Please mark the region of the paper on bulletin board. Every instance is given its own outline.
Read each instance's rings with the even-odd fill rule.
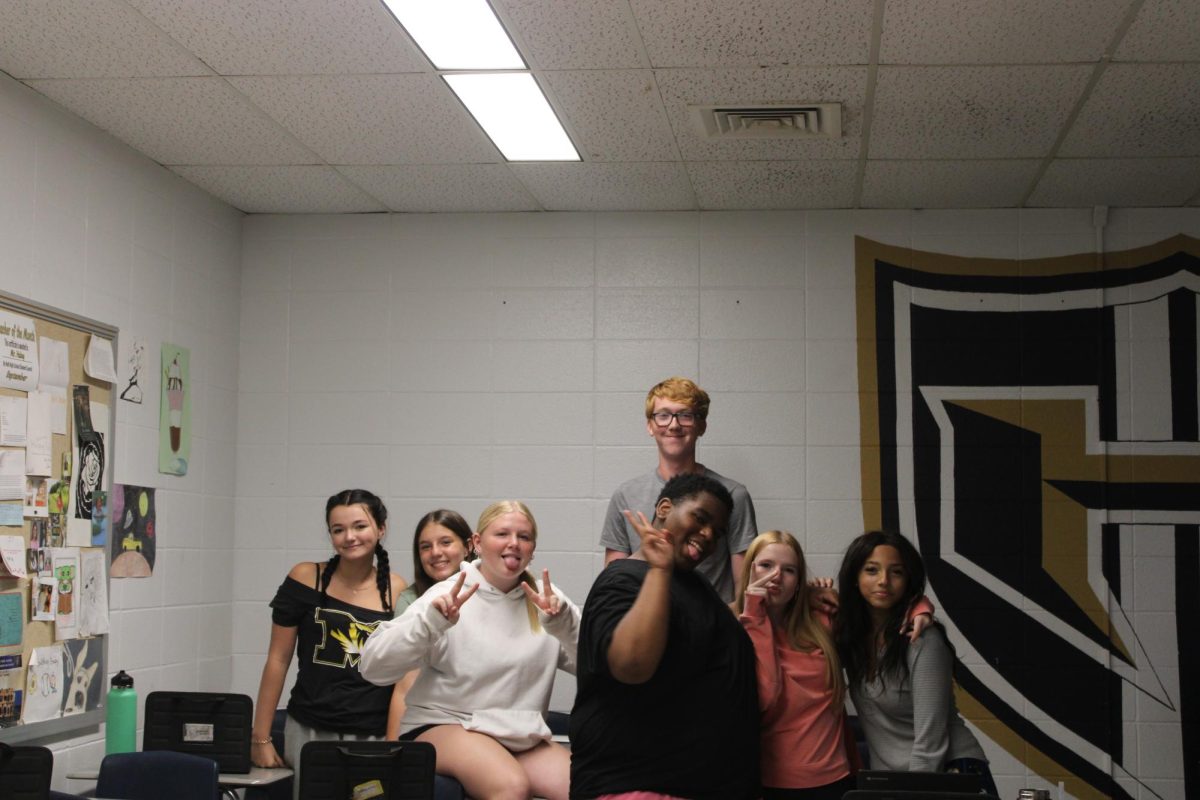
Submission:
[[[25,517],[37,517],[44,518],[49,516],[48,507],[48,494],[49,478],[35,475],[27,475],[25,481],[23,513]]]
[[[27,426],[27,401],[25,397],[9,396],[0,396],[0,446],[25,447],[27,442],[26,430]]]
[[[69,347],[67,342],[53,339],[44,336],[39,339],[40,365],[40,375],[38,389],[51,395],[51,433],[63,435],[67,434],[68,405],[67,400],[67,390],[69,383]]]
[[[85,372],[89,377],[110,383],[115,383],[117,379],[112,341],[92,334],[89,339],[89,344],[85,356],[83,367]]]
[[[8,575],[22,578],[27,577],[25,547],[24,537],[20,535],[5,535],[0,537],[0,562]]]
[[[18,500],[23,499],[25,483],[25,449],[16,449],[0,450],[0,500]]]
[[[23,526],[23,505],[4,503],[0,503],[0,526]]]
[[[102,550],[82,550],[80,564],[80,577],[77,583],[79,618],[78,634],[83,637],[109,633],[109,626],[107,584],[105,573],[106,553]]]
[[[0,593],[0,647],[7,647],[21,644],[23,637],[23,610],[21,593],[16,592]]]
[[[24,707],[22,717],[25,723],[54,719],[60,716],[62,704],[64,676],[63,659],[63,649],[61,643],[49,646],[34,648],[29,659]]]
[[[50,476],[52,472],[51,401],[51,394],[41,391],[35,391],[28,394],[26,436],[26,475]]]
[[[66,545],[77,547],[86,547],[91,545],[92,529],[91,516],[95,493],[107,485],[111,459],[108,451],[109,435],[109,405],[89,400],[87,404],[88,414],[86,418],[81,418],[78,407],[76,411],[76,432],[77,444],[75,464],[76,468],[71,484],[71,502],[72,512],[69,516]],[[86,395],[87,386],[75,386],[77,394],[82,389]],[[83,401],[76,399],[76,404]]]
[[[0,386],[27,392],[33,390],[38,384],[39,375],[37,339],[34,321],[30,318],[5,310],[0,310]]]
[[[22,710],[24,693],[24,672],[22,668],[23,658],[21,653],[0,656],[0,727],[11,727],[19,722]]]
[[[56,583],[51,573],[44,575],[40,572],[31,578],[31,619],[35,621],[54,621],[57,598]]]
[[[79,574],[80,552],[77,548],[55,548],[51,551],[53,577],[56,583],[57,601],[55,607],[55,638],[59,641],[78,637],[78,618],[76,588]]]

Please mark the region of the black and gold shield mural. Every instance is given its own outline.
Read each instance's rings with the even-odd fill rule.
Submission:
[[[913,537],[927,561],[930,591],[958,651],[957,675],[959,707],[995,741],[1032,770],[1080,797],[1200,797],[1200,434],[1198,297],[1200,293],[1200,241],[1182,236],[1134,251],[1021,262],[951,257],[856,241],[864,518],[867,526],[897,529]]]

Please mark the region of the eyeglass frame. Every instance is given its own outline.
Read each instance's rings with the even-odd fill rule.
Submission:
[[[650,414],[648,418],[656,425],[661,428],[666,428],[670,426],[673,421],[679,422],[680,427],[693,427],[698,423],[703,422],[704,416],[693,410],[685,410],[674,412],[667,411],[666,409],[661,409]],[[660,415],[669,415],[668,419],[664,422],[660,422],[656,417]],[[680,417],[684,415],[692,417],[691,422],[685,422]]]

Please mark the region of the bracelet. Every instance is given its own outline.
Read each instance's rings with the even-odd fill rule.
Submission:
[[[269,734],[266,738],[260,740],[252,738],[250,743],[258,745],[269,744],[274,740]]]

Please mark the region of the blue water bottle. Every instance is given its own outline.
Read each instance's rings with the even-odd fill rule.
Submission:
[[[137,698],[133,678],[121,669],[112,679],[106,702],[105,754],[134,752],[136,748]]]

